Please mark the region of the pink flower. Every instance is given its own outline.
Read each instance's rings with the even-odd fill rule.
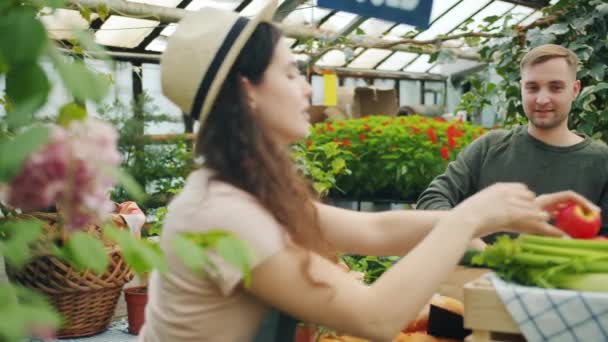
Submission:
[[[28,211],[44,209],[56,204],[60,211],[66,228],[70,229],[81,228],[104,216],[114,208],[108,197],[108,191],[115,184],[115,180],[108,170],[120,166],[121,156],[117,149],[118,137],[113,127],[96,119],[89,118],[83,121],[73,121],[67,129],[56,126],[52,127],[50,140],[44,147],[34,153],[26,160],[22,169],[9,185],[8,204]]]

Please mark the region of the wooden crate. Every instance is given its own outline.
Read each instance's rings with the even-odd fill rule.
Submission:
[[[520,330],[509,313],[489,280],[483,277],[472,281],[464,285],[464,305],[465,309],[464,322],[465,327],[473,330],[473,334],[465,340],[469,342],[502,341],[525,341]]]
[[[479,268],[474,268],[458,265],[452,272],[448,278],[440,286],[438,290],[439,294],[457,299],[464,303],[464,285],[481,277],[489,271],[489,269]]]

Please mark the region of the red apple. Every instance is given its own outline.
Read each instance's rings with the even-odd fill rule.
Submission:
[[[596,236],[599,232],[601,225],[601,217],[600,213],[586,209],[577,204],[569,204],[559,211],[558,215],[555,222],[557,227],[564,231],[573,238],[586,239],[590,239]]]

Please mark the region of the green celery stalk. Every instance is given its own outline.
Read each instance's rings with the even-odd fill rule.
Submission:
[[[560,288],[581,291],[604,292],[608,292],[608,273],[595,273],[573,274],[565,274],[561,273],[551,277],[551,282]]]
[[[521,250],[524,251],[547,255],[559,256],[566,257],[582,257],[586,258],[601,257],[608,257],[608,252],[589,251],[589,250],[573,248],[551,246],[545,245],[540,245],[528,243],[521,243]]]
[[[574,248],[578,248],[586,250],[603,251],[608,253],[608,241],[589,240],[577,239],[567,239],[547,237],[523,234],[518,237],[522,243],[532,243],[540,245],[554,246],[561,247]]]

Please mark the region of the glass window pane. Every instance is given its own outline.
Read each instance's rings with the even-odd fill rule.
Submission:
[[[512,4],[501,1],[497,1],[492,3],[475,15],[473,17],[473,22],[468,25],[468,31],[479,31],[479,29],[488,26],[488,23],[483,21],[484,18],[491,16],[497,16],[501,17],[505,14],[515,6]],[[498,22],[503,23],[499,20]]]
[[[127,0],[128,2],[132,2],[143,3],[157,6],[170,7],[176,7],[180,2],[180,0]]]
[[[311,4],[301,4],[297,9],[293,11],[285,18],[283,22],[287,24],[294,25],[307,25],[305,26],[317,25],[319,21],[329,14],[331,10],[310,5]]]
[[[418,56],[418,54],[403,52],[399,51],[396,52],[385,61],[379,65],[377,69],[382,70],[399,70],[405,67],[405,65],[412,61],[412,60]]]
[[[55,39],[74,39],[75,37],[72,31],[75,29],[78,30],[87,30],[90,24],[82,17],[78,11],[63,9],[56,9],[52,12],[51,9],[44,9],[39,17],[49,33],[50,38]]]
[[[100,29],[96,33],[96,42],[103,45],[128,48],[132,48],[137,47],[146,36],[151,33],[154,28],[160,23],[152,20],[128,18],[120,16],[112,15],[103,23]]]
[[[404,68],[404,71],[419,72],[424,72],[429,69],[433,66],[433,64],[429,64],[428,61],[430,56],[425,54],[421,55],[409,65]]]
[[[240,0],[225,0],[221,1],[207,0],[194,0],[186,6],[185,10],[197,11],[204,7],[210,7],[219,8],[227,10],[232,10],[236,9],[241,2]]]
[[[345,56],[343,52],[339,50],[332,50],[325,54],[324,54],[322,58],[316,62],[316,65],[323,66],[341,66],[345,64]]]
[[[353,60],[347,67],[354,68],[372,68],[383,59],[387,57],[391,52],[390,50],[376,49],[368,49],[360,55]]]
[[[321,29],[339,32],[358,15],[346,12],[338,12],[331,17],[325,22],[320,26]]]
[[[266,0],[253,0],[250,4],[245,7],[241,13],[244,17],[245,16],[249,17],[254,16],[260,12],[268,3],[268,1]],[[280,4],[286,0],[279,0],[278,2],[280,6]]]
[[[177,27],[177,24],[170,24],[161,31],[161,35],[165,36],[169,36],[173,34],[175,31]]]
[[[433,6],[431,12],[431,22],[433,22],[439,16],[449,9],[452,6],[460,0],[438,0],[440,1],[435,1],[433,2]]]
[[[156,38],[144,49],[151,51],[162,52],[166,49],[167,43],[167,37],[163,36],[160,36]]]
[[[479,63],[475,61],[460,59],[455,59],[457,60],[451,63],[441,64],[436,64],[426,72],[442,74],[443,75],[449,75],[461,71],[466,70],[478,65]]]
[[[462,23],[463,21],[492,0],[480,0],[478,1],[463,1],[455,7],[446,15],[442,17],[432,24],[430,28],[418,35],[417,38],[421,40],[428,39],[432,39],[439,35],[448,33]]]
[[[385,39],[400,39],[407,33],[415,30],[415,27],[410,25],[404,24],[400,24],[391,30],[385,37]]]
[[[365,35],[379,37],[390,28],[393,26],[393,23],[373,18],[370,18],[362,23],[359,27],[361,29],[365,32]],[[351,37],[357,35],[355,30],[350,35]]]
[[[521,25],[526,26],[524,25],[528,25],[543,17],[542,13],[539,11],[535,11],[528,17],[523,20],[520,24]]]
[[[507,21],[507,25],[514,25],[527,18],[535,10],[529,7],[517,5],[517,6],[510,11],[505,15],[509,15],[510,17]],[[494,26],[499,26],[503,24],[503,20],[499,20]]]

